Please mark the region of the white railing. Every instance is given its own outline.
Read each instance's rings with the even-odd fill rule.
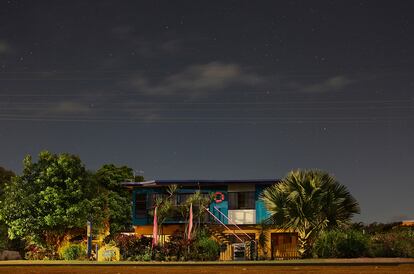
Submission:
[[[214,207],[215,211],[216,210],[224,217],[241,232],[245,235],[251,240],[253,239],[239,227],[233,220],[229,218],[223,213],[215,206]]]
[[[228,230],[231,231],[229,227],[227,226],[221,221],[207,208],[204,209],[217,221],[222,225]],[[245,243],[244,242],[236,233],[232,232],[232,233],[241,243]]]

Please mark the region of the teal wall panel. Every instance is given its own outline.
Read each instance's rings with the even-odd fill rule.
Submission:
[[[214,193],[218,191],[224,193],[224,200],[219,203],[213,201],[210,205],[209,210],[221,221],[225,224],[229,224],[228,220],[213,207],[217,207],[225,216],[228,216],[228,196],[227,187],[221,187],[223,186],[215,188],[211,187],[207,188],[202,188],[201,191],[204,192]],[[157,188],[152,189],[150,188],[137,188],[132,191],[132,219],[134,225],[146,225],[152,223],[151,216],[147,216],[140,218],[135,217],[136,193],[146,193],[147,195],[147,207],[149,210],[150,202],[148,198],[150,196],[148,194],[159,193],[165,193],[165,189]],[[255,190],[255,198],[256,220],[257,225],[270,216],[269,212],[267,211],[263,201],[260,200],[260,195],[263,190],[268,186],[266,185],[256,185]],[[177,193],[192,193],[198,189],[179,189]],[[170,221],[167,223],[174,223],[174,221]]]
[[[259,224],[270,216],[270,214],[267,210],[263,201],[260,200],[260,195],[267,186],[265,185],[258,185],[257,184],[255,193],[256,205],[256,223]]]

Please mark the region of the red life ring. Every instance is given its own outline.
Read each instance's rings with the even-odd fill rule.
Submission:
[[[214,195],[214,200],[216,203],[220,203],[224,201],[225,197],[223,193],[221,192],[216,192]]]

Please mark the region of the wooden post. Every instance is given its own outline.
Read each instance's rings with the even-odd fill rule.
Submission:
[[[87,254],[88,260],[91,256],[92,246],[92,223],[89,221],[87,221]]]

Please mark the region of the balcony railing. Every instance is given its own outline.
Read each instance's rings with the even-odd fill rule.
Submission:
[[[167,224],[188,223],[189,220],[189,216],[184,216],[181,212],[181,205],[173,205],[171,211],[168,215],[168,216],[163,223]],[[212,222],[212,217],[207,214],[207,212],[202,212],[201,216],[197,216],[199,211],[198,206],[193,206],[193,222],[198,222],[207,224]],[[153,211],[152,209],[150,210],[146,210],[146,214],[145,214],[147,222],[147,223],[151,224],[153,221]]]

